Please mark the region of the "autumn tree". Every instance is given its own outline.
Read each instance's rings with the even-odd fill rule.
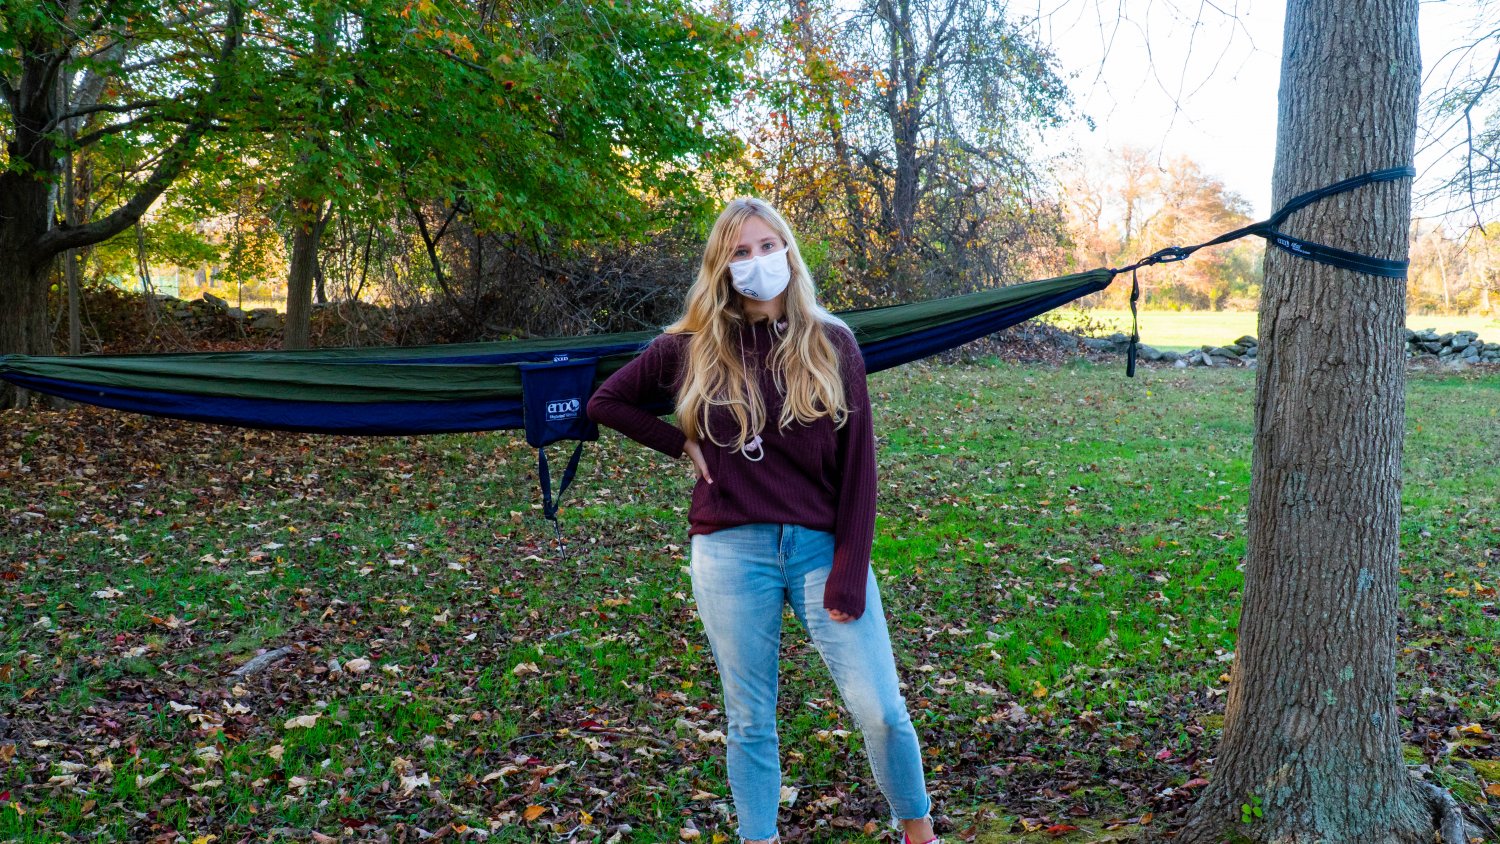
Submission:
[[[935,295],[969,287],[1015,281],[1013,257],[1056,234],[1058,217],[1038,179],[1037,130],[1061,123],[1071,103],[1052,56],[1003,6],[972,0],[872,0],[848,5],[816,0],[766,0],[750,4],[749,20],[765,38],[750,106],[743,111],[765,189],[792,211],[802,230],[836,243],[839,254],[833,261],[860,290],[845,302]]]
[[[1402,756],[1395,670],[1402,442],[1405,422],[1403,331],[1405,282],[1339,269],[1268,249],[1260,313],[1260,353],[1255,392],[1255,429],[1242,612],[1222,739],[1212,778],[1178,840],[1187,842],[1252,841],[1432,842],[1434,809],[1452,805],[1439,791],[1425,789],[1410,776]],[[1361,173],[1412,163],[1420,76],[1416,0],[1295,0],[1287,5],[1273,199],[1278,205],[1303,192]],[[1290,235],[1394,260],[1406,257],[1411,184],[1404,180],[1373,184],[1314,204],[1292,216],[1283,228]],[[1462,820],[1444,825],[1445,841],[1464,841]]]
[[[1062,187],[1073,251],[1073,264],[1080,268],[1124,265],[1167,246],[1187,246],[1250,223],[1250,203],[1186,156],[1165,158],[1146,149],[1127,146],[1104,162],[1076,166],[1063,178]],[[1252,296],[1259,283],[1260,241],[1243,240],[1198,252],[1193,261],[1173,266],[1171,272],[1157,275],[1143,291],[1142,302],[1162,306],[1217,310]],[[1096,293],[1096,301],[1123,304],[1127,288]]]
[[[1493,221],[1486,225],[1477,225],[1470,228],[1463,236],[1465,264],[1476,296],[1475,307],[1479,314],[1500,314],[1500,296],[1496,296],[1500,288],[1500,221]]]
[[[1414,312],[1422,310],[1439,310],[1446,313],[1453,310],[1455,297],[1465,291],[1466,263],[1463,244],[1449,237],[1442,224],[1413,220],[1410,237],[1411,250],[1408,292],[1409,309]]]

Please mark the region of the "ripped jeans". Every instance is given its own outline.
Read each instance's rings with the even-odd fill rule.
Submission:
[[[893,821],[927,817],[932,804],[925,785],[920,746],[900,690],[885,618],[873,570],[868,575],[865,611],[859,619],[842,623],[832,620],[823,606],[824,585],[832,568],[833,534],[791,524],[749,524],[692,537],[690,569],[694,596],[721,680],[728,723],[726,740],[728,777],[743,839],[769,839],[776,835],[781,776],[776,716],[780,636],[784,607],[788,602],[826,664],[844,702],[860,728],[873,774],[893,813]]]

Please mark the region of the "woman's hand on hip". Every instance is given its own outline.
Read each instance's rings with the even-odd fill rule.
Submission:
[[[706,462],[701,447],[697,441],[687,440],[684,445],[684,452],[690,459],[693,465],[694,477],[703,479],[712,484],[713,480],[707,469]]]
[[[840,610],[830,608],[827,610],[831,618],[835,621],[841,623],[846,623],[855,619],[850,615]]]

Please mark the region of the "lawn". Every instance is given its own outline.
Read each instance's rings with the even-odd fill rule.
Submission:
[[[1148,310],[1139,313],[1140,342],[1165,350],[1185,351],[1205,345],[1223,345],[1245,335],[1256,336],[1258,314],[1254,312],[1172,311]],[[1414,315],[1407,318],[1407,328],[1418,331],[1431,327],[1441,333],[1465,330],[1476,331],[1485,341],[1500,343],[1500,313],[1488,316],[1440,315]],[[1129,310],[1087,309],[1072,308],[1058,311],[1056,319],[1062,325],[1077,325],[1091,322],[1106,330],[1130,334],[1131,320]]]
[[[539,513],[534,454],[517,434],[359,439],[242,431],[84,409],[6,413],[0,435],[0,841],[305,840],[330,837],[520,841],[735,841],[723,767],[725,716],[686,574],[688,469],[609,434],[592,447],[562,515],[566,554]],[[1073,839],[1171,829],[1212,767],[1234,647],[1249,472],[1253,371],[1148,369],[1127,381],[1114,365],[1035,368],[994,363],[960,366],[913,365],[872,377],[880,441],[881,513],[873,559],[938,807],[979,842]],[[1414,374],[1409,387],[1399,696],[1408,755],[1473,805],[1500,776],[1500,624],[1495,593],[1500,562],[1500,376]],[[786,841],[879,841],[887,811],[863,756],[861,738],[806,637],[789,617],[784,638],[780,716]],[[245,677],[231,674],[259,651],[292,646],[288,656]]]

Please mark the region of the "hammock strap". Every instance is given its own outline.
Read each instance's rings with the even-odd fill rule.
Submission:
[[[1139,288],[1136,269],[1131,269],[1131,291],[1129,299],[1132,319],[1132,331],[1130,336],[1127,357],[1127,377],[1133,378],[1135,373],[1139,341],[1137,304],[1139,296]]]
[[[566,556],[567,550],[557,517],[562,497],[574,480],[586,440],[579,440],[576,445],[565,467],[560,484],[554,496],[549,464],[545,446],[538,447],[538,474],[543,500],[543,516],[552,523],[558,538],[561,553]]]
[[[1415,168],[1409,165],[1382,169],[1350,178],[1297,196],[1287,202],[1268,219],[1231,231],[1199,244],[1188,246],[1169,246],[1130,265],[1108,270],[1114,275],[1157,264],[1184,260],[1200,249],[1252,235],[1263,237],[1271,244],[1291,254],[1324,264],[1386,278],[1404,278],[1409,262],[1384,259],[1353,252],[1291,236],[1279,231],[1279,227],[1294,213],[1317,201],[1370,184],[1415,177]]]
[[[1200,249],[1253,235],[1265,238],[1267,242],[1288,253],[1323,264],[1379,277],[1397,279],[1405,278],[1409,262],[1385,259],[1353,252],[1291,236],[1279,231],[1279,227],[1294,213],[1320,200],[1370,184],[1416,177],[1415,167],[1409,165],[1382,169],[1359,175],[1298,195],[1287,202],[1268,219],[1231,231],[1204,242],[1189,246],[1169,246],[1124,267],[1107,269],[1112,277],[1130,271],[1132,279],[1130,299],[1132,329],[1127,356],[1127,377],[1134,377],[1138,343],[1138,321],[1137,304],[1139,293],[1136,271],[1145,267],[1184,260]]]

